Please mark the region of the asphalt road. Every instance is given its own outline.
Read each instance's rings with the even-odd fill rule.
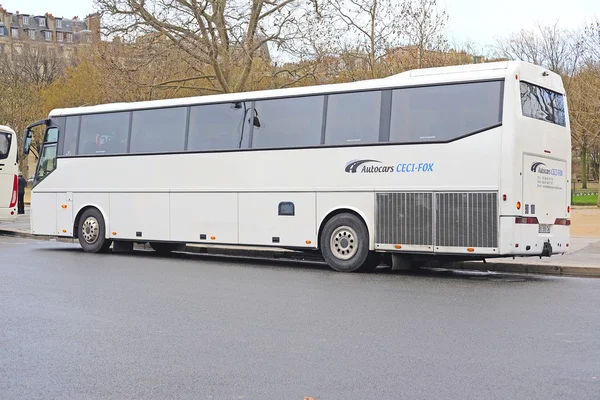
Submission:
[[[600,399],[600,279],[567,278],[430,271],[409,274],[383,270],[370,274],[338,274],[321,265],[284,262],[258,262],[182,254],[163,258],[144,251],[128,255],[93,255],[83,253],[77,245],[0,237],[0,399],[301,399],[312,397],[316,399]]]

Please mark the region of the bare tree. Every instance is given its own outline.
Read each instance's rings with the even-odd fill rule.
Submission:
[[[583,40],[584,40],[584,48],[586,52],[586,56],[585,58],[586,62],[594,64],[596,63],[600,63],[600,18],[598,17],[585,28]]]
[[[573,76],[580,64],[584,50],[583,39],[580,32],[568,30],[560,27],[557,23],[545,26],[539,25],[533,30],[522,30],[505,38],[498,39],[494,50],[495,56],[525,61],[543,66],[567,78]]]
[[[578,148],[581,159],[581,177],[583,188],[587,188],[588,174],[588,156],[591,150],[600,144],[600,67],[593,65],[585,65],[577,75],[572,78],[569,94],[569,104],[573,145]]]
[[[193,74],[179,79],[178,83],[206,81],[218,92],[235,92],[245,90],[257,60],[267,56],[269,43],[284,51],[293,49],[289,44],[295,40],[301,40],[310,27],[303,23],[309,15],[318,10],[316,0],[312,0],[307,3],[296,0],[253,0],[249,1],[237,0],[95,0],[96,6],[104,18],[105,33],[109,35],[119,35],[127,42],[155,36],[167,46],[177,49],[180,57],[184,57]]]
[[[16,132],[20,143],[22,137],[22,133],[26,125],[37,119],[43,118],[43,102],[39,92],[58,78],[64,71],[68,61],[60,52],[59,48],[53,45],[39,44],[25,40],[5,44],[4,52],[0,56],[0,102],[0,120],[4,124],[11,126]],[[35,137],[32,145],[34,154],[36,154],[42,136],[38,133]],[[25,166],[24,161],[20,158],[21,168]]]
[[[17,82],[31,84],[41,87],[49,84],[59,77],[64,71],[67,64],[67,58],[60,53],[60,48],[52,45],[38,44],[34,42],[25,41],[14,43],[9,43],[5,45],[5,51],[0,58],[0,80],[6,83]]]
[[[426,59],[429,52],[442,52],[448,50],[448,43],[445,31],[449,16],[446,11],[438,9],[436,0],[407,0],[403,5],[401,14],[402,22],[402,28],[405,39],[407,45],[416,49],[417,67],[421,68],[426,65]]]
[[[395,16],[401,11],[401,3],[396,0],[330,0],[327,4],[328,16],[331,21],[332,41],[337,47],[333,51],[341,57],[344,63],[343,67],[348,72],[357,67],[362,70],[367,72],[368,77],[374,78],[379,76],[378,65],[389,50],[401,44],[400,28],[400,20]]]
[[[594,165],[594,150],[600,148],[600,19],[597,18],[584,29],[582,44],[583,51],[582,58],[582,66],[577,75],[573,79],[573,86],[570,103],[572,119],[573,140],[581,147],[582,163],[582,180],[585,184],[587,180],[587,152],[592,153],[592,165]],[[600,177],[600,172],[596,169],[592,174]],[[600,195],[597,206],[600,207]],[[600,168],[597,164],[594,168]]]

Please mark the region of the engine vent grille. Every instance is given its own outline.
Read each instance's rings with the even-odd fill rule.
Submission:
[[[497,193],[475,192],[439,193],[423,192],[376,193],[376,244],[396,244],[434,246],[494,248],[498,246],[498,218]]]
[[[432,193],[378,193],[376,196],[377,218],[376,243],[385,244],[395,244],[399,243],[409,245],[433,245],[433,197]]]
[[[497,193],[436,193],[436,246],[474,247],[493,248],[497,247],[498,235],[498,224]]]

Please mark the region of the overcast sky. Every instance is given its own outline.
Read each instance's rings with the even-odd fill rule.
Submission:
[[[492,43],[496,37],[503,36],[511,32],[533,27],[536,21],[543,23],[554,23],[557,19],[562,26],[572,28],[580,26],[594,17],[600,17],[600,0],[504,0],[500,1],[478,0],[438,0],[438,4],[446,9],[450,16],[448,33],[451,40],[461,43],[469,40],[483,45]],[[49,12],[56,16],[71,18],[76,15],[82,18],[93,11],[93,0],[0,0],[0,4],[9,11],[31,14],[43,14]]]

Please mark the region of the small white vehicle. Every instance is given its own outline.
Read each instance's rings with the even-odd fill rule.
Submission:
[[[10,222],[15,221],[17,217],[18,193],[18,164],[17,155],[18,151],[17,142],[17,136],[13,130],[6,126],[0,125],[0,221],[6,221]]]

